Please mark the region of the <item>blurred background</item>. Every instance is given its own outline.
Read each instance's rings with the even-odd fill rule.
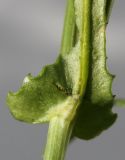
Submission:
[[[63,23],[66,0],[0,0],[0,160],[41,160],[41,152],[43,153],[46,140],[48,125],[31,125],[19,122],[13,119],[9,112],[8,108],[5,101],[8,90],[17,91],[21,85],[24,78],[29,72],[36,76],[44,65],[54,62],[59,52]],[[119,116],[116,123],[108,130],[95,139],[88,141],[83,141],[79,139],[74,140],[69,146],[66,157],[66,160],[113,160],[124,160],[125,156],[125,108],[119,108],[115,107],[114,110]],[[125,0],[116,0],[107,30],[107,44],[108,66],[111,72],[117,76],[114,81],[113,86],[113,92],[118,97],[125,98],[125,22]]]

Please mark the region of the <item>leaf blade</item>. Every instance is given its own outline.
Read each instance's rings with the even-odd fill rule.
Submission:
[[[88,140],[93,138],[97,136],[103,131],[107,129],[114,123],[117,118],[117,115],[111,112],[113,105],[114,97],[113,97],[111,89],[112,85],[113,77],[108,71],[106,65],[106,37],[105,33],[106,23],[106,15],[105,17],[106,11],[106,1],[102,0],[93,0],[92,9],[92,44],[91,42],[92,48],[90,60],[91,63],[89,72],[88,85],[87,84],[86,92],[78,112],[78,116],[74,130],[74,135],[82,139],[84,139]]]

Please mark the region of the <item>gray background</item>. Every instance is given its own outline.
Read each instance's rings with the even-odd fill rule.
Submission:
[[[13,119],[10,114],[6,105],[5,98],[8,91],[11,90],[16,91],[20,86],[25,75],[30,72],[35,75],[39,72],[44,65],[53,62],[58,54],[60,44],[63,21],[66,0],[0,0],[0,160],[41,160],[41,149],[43,153],[47,130],[48,125],[31,125],[19,122]],[[118,113],[119,117],[114,126],[97,138],[91,141],[84,141],[77,139],[69,146],[66,158],[68,160],[125,160],[125,109],[121,108],[114,108],[114,111]],[[117,75],[113,85],[113,92],[119,97],[125,97],[125,47],[125,0],[116,0],[113,11],[107,31],[107,41],[108,63],[111,72]]]

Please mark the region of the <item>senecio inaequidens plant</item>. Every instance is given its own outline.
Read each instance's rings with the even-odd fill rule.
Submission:
[[[113,2],[113,0],[67,0],[67,6],[62,41],[60,52],[59,56],[54,64],[45,66],[39,74],[35,78],[30,74],[24,79],[23,84],[19,91],[15,93],[9,92],[7,99],[7,103],[13,116],[18,120],[35,124],[49,122],[49,128],[47,142],[44,155],[42,157],[43,160],[64,160],[64,157],[67,146],[72,137],[77,137],[85,140],[89,140],[96,137],[103,131],[109,128],[116,120],[117,114],[113,113],[112,110],[113,106],[116,101],[112,93],[112,83],[114,76],[109,73],[106,66],[106,28],[108,23]]]

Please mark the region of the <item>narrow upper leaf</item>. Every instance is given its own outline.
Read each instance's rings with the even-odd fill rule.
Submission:
[[[80,138],[85,139],[90,139],[95,137],[101,133],[104,130],[108,128],[113,124],[116,119],[117,115],[112,113],[111,111],[113,104],[114,99],[111,90],[112,85],[113,77],[107,70],[106,63],[106,46],[105,33],[107,18],[106,19],[107,7],[107,2],[104,0],[93,0],[92,9],[92,38],[90,44],[92,47],[90,59],[90,66],[88,82],[85,95],[82,102],[79,110],[78,117],[74,130],[74,135]]]

